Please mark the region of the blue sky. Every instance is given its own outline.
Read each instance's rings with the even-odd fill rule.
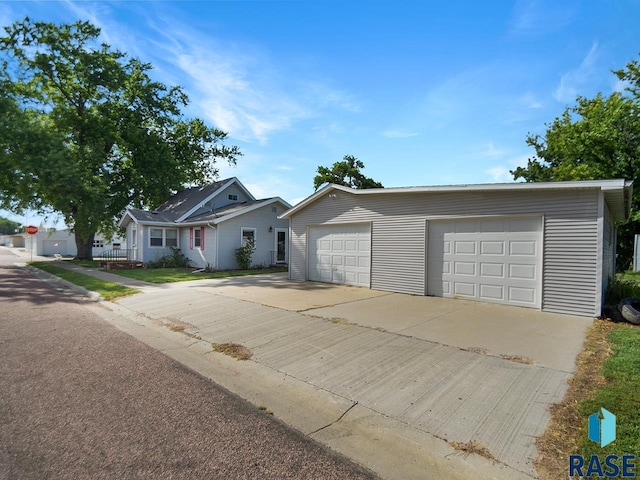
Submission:
[[[220,164],[221,177],[237,176],[257,197],[280,196],[292,204],[313,193],[313,178],[319,165],[329,166],[349,153],[366,163],[364,173],[388,187],[397,186],[511,182],[510,170],[525,163],[534,151],[524,143],[528,132],[539,133],[579,95],[589,97],[623,88],[610,70],[623,67],[640,53],[640,0],[544,1],[379,1],[268,0],[262,1],[82,1],[0,1],[0,26],[25,18],[59,23],[88,20],[101,28],[104,42],[154,65],[154,78],[168,84],[180,84],[191,98],[187,113],[229,133],[229,144],[238,145],[244,154],[235,168]],[[40,218],[32,214],[12,219],[38,224]]]

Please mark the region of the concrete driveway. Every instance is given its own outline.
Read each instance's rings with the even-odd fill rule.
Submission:
[[[213,371],[211,378],[255,403],[268,405],[281,419],[388,478],[468,478],[537,478],[532,463],[536,456],[535,437],[543,432],[549,419],[548,406],[562,399],[591,318],[545,314],[532,310],[454,300],[394,294],[353,287],[288,281],[282,274],[180,283],[151,289],[118,302],[118,312],[142,324],[180,325],[189,336],[188,350],[195,351],[225,369]],[[223,363],[222,355],[211,351],[210,343],[239,342],[254,352],[250,362]],[[485,447],[491,458],[455,454],[453,447],[472,443]],[[174,355],[177,348],[164,345],[164,351]]]
[[[350,323],[453,346],[484,354],[510,358],[520,362],[544,366],[570,373],[575,370],[575,358],[581,350],[585,334],[593,319],[584,317],[544,313],[538,310],[454,299],[399,294],[356,287],[312,282],[297,282],[288,280],[285,273],[244,277],[234,277],[200,283],[218,294],[281,309],[314,315],[344,323]]]

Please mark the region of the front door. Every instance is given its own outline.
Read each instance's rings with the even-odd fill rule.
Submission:
[[[276,263],[287,263],[287,237],[288,229],[276,229]]]

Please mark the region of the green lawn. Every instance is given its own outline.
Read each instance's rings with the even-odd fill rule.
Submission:
[[[593,396],[580,404],[579,412],[585,420],[584,431],[580,445],[580,453],[584,456],[599,455],[603,458],[610,454],[631,454],[640,455],[640,328],[629,324],[620,324],[607,335],[613,353],[604,363],[601,372],[607,382],[598,388]],[[598,411],[602,407],[616,415],[617,436],[615,441],[603,448],[594,442],[588,440],[586,423],[588,416]],[[640,272],[624,272],[616,278],[625,285],[621,296],[640,296]]]
[[[224,278],[238,276],[255,275],[280,272],[286,271],[286,269],[279,268],[267,269],[235,270],[195,273],[193,268],[184,269],[180,268],[161,268],[157,269],[144,269],[122,270],[110,270],[111,273],[151,283],[166,283],[204,279],[215,278]]]
[[[605,456],[611,454],[619,455],[630,454],[640,455],[640,328],[626,324],[621,324],[608,335],[614,352],[605,362],[601,371],[607,383],[599,387],[593,397],[582,402],[579,409],[581,415],[585,420],[583,440],[580,445],[580,454],[586,457],[593,455]],[[603,448],[597,444],[588,440],[586,423],[588,416],[598,411],[602,406],[617,416],[617,433],[616,440]]]
[[[57,266],[52,262],[32,262],[30,265],[64,279],[70,282],[83,287],[88,290],[96,292],[102,296],[106,300],[110,300],[140,292],[138,290],[126,287],[116,283],[104,281],[94,277],[68,270]]]

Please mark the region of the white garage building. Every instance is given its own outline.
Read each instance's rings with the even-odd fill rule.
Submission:
[[[625,220],[629,214],[632,190],[631,181],[617,180],[441,186],[357,190],[335,185],[326,186],[285,213],[282,217],[290,219],[290,279],[353,285],[402,293],[460,298],[540,309],[545,311],[589,316],[600,315],[604,290],[615,273],[615,222]]]

